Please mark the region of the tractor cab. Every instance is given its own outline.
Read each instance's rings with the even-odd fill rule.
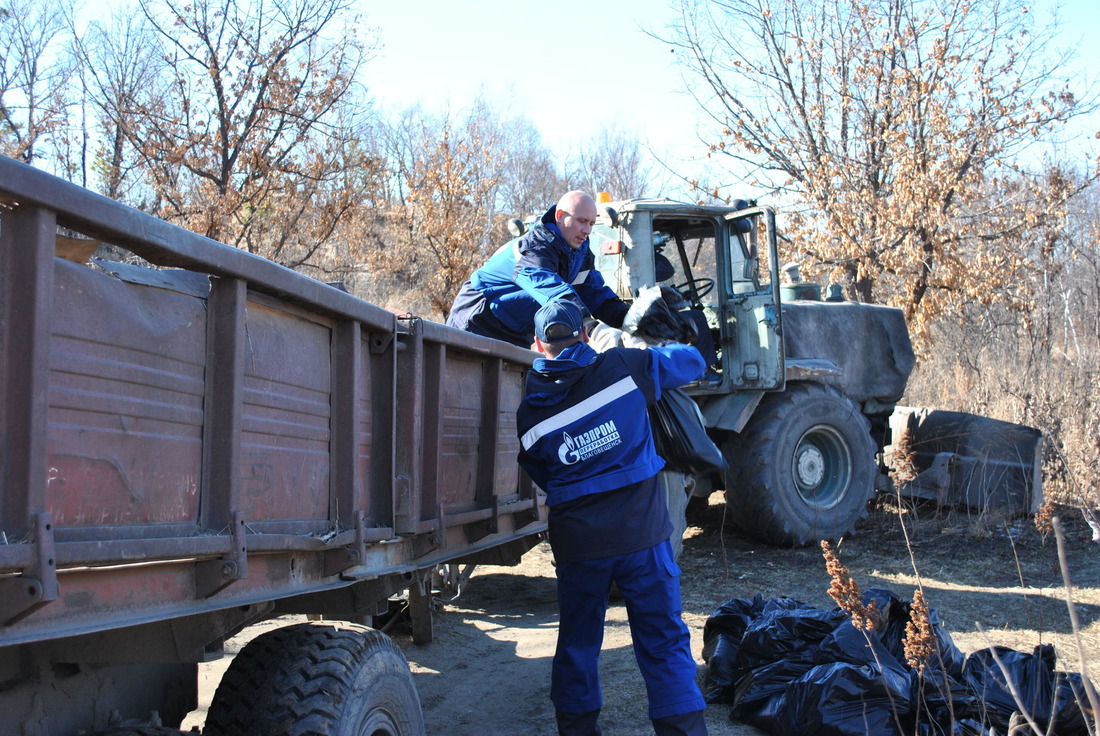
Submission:
[[[742,390],[781,390],[784,385],[784,373],[774,212],[769,208],[757,207],[742,201],[728,207],[694,205],[662,199],[606,203],[589,242],[605,282],[627,302],[637,298],[642,288],[655,285],[674,288],[686,301],[693,321],[707,331],[714,348],[708,381],[693,388],[692,393],[725,393]]]

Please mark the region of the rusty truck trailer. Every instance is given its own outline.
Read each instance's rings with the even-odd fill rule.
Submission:
[[[271,262],[171,225],[5,157],[0,158],[0,453],[0,704],[6,734],[67,734],[124,725],[175,725],[195,704],[197,663],[219,656],[224,639],[250,622],[292,611],[367,623],[404,587],[423,604],[425,583],[439,563],[515,562],[546,527],[538,492],[518,469],[514,412],[533,353],[411,317],[402,317]],[[68,230],[130,251],[159,268],[105,262],[90,268],[79,240],[57,234]]]

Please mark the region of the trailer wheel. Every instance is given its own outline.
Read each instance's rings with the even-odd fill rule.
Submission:
[[[422,712],[405,656],[386,635],[367,627],[341,622],[312,622],[282,627],[251,640],[233,660],[215,692],[203,731],[204,736],[420,736],[425,733]]]
[[[826,539],[832,541],[853,532],[855,523],[866,515],[868,502],[874,494],[875,450],[868,421],[856,403],[835,388],[818,384],[790,384],[785,392],[766,397],[753,418],[739,435],[731,434],[723,448],[727,455],[726,502],[734,525],[746,535],[777,546],[800,546]]]

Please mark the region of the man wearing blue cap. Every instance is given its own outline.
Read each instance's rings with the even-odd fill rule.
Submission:
[[[560,299],[571,301],[582,311],[613,327],[621,327],[628,307],[603,280],[589,246],[588,238],[598,216],[593,197],[581,191],[567,192],[528,232],[502,246],[462,285],[448,316],[446,324],[469,332],[505,341],[521,347],[530,348],[534,338],[532,326],[534,314],[541,305]]]
[[[690,650],[690,635],[682,620],[679,575],[669,540],[672,529],[664,496],[656,478],[665,463],[655,452],[647,409],[665,390],[700,379],[706,367],[696,347],[679,344],[644,349],[616,348],[597,354],[589,345],[581,311],[568,300],[547,303],[534,314],[535,346],[542,354],[528,374],[526,394],[517,412],[521,465],[547,495],[549,539],[555,556],[560,621],[557,646],[552,667],[551,695],[560,736],[598,736],[602,696],[597,673],[610,588],[614,582],[625,600],[637,660],[647,687],[649,715],[658,736],[705,736],[704,700],[695,681],[696,665]]]

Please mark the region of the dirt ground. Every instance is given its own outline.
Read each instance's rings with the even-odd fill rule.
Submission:
[[[934,508],[910,509],[903,515],[911,543],[908,548],[896,508],[875,509],[854,537],[839,544],[838,554],[862,588],[884,587],[909,601],[920,577],[930,606],[936,609],[963,653],[998,644],[1029,653],[1039,642],[1055,644],[1059,669],[1089,673],[1096,682],[1100,659],[1100,546],[1090,541],[1090,530],[1075,512],[1067,512],[1063,520],[1079,633],[1073,634],[1054,536],[1041,537],[1031,519],[999,523],[986,517],[938,513]],[[556,732],[548,690],[557,619],[553,563],[548,544],[530,550],[517,567],[479,566],[461,596],[442,605],[434,617],[434,642],[420,647],[412,642],[408,628],[399,623],[389,631],[410,660],[429,736],[553,736]],[[819,548],[777,549],[751,542],[723,525],[724,501],[720,491],[705,505],[691,509],[681,563],[684,617],[689,626],[702,684],[706,672],[701,656],[704,622],[723,602],[736,598],[788,596],[826,610],[836,606],[827,594],[829,581]],[[605,703],[600,720],[605,736],[632,736],[653,733],[646,715],[645,691],[633,657],[625,612],[621,602],[611,601],[600,671]],[[707,726],[712,736],[746,736],[763,732],[729,719],[729,705],[710,706]],[[204,666],[203,708],[229,659]],[[230,643],[230,649],[238,648],[257,630],[255,626]],[[187,719],[183,727],[202,726],[202,708]]]

